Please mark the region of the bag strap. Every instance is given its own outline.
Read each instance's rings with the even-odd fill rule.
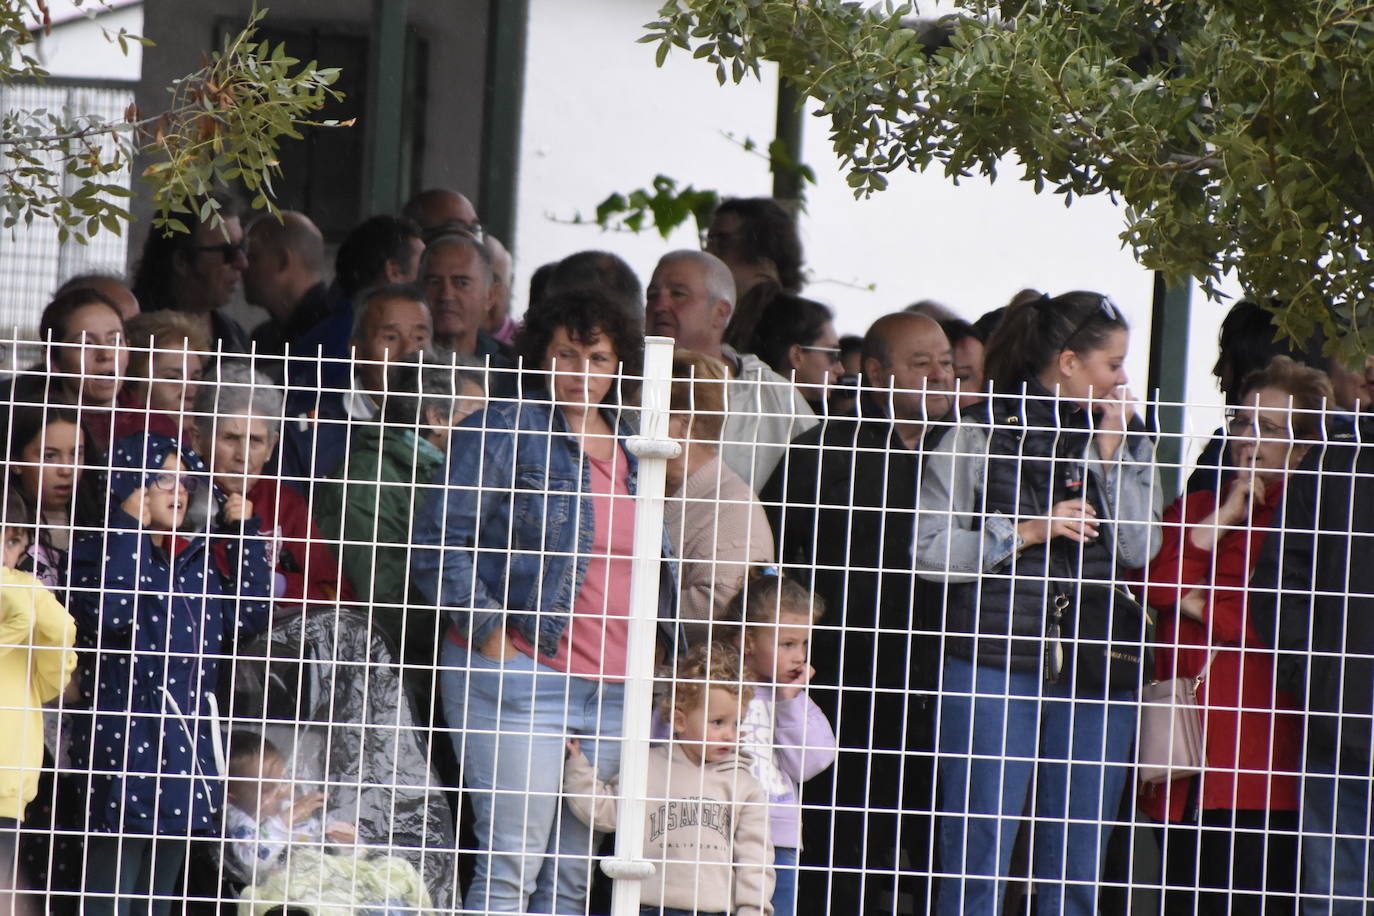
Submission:
[[[1193,688],[1195,692],[1207,678],[1211,667],[1218,653],[1217,648],[1210,648],[1207,660],[1203,667],[1193,680]]]

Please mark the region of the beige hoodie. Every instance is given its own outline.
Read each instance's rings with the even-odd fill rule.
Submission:
[[[656,874],[642,882],[642,904],[693,911],[734,913],[740,916],[771,916],[774,884],[773,851],[768,838],[768,805],[765,793],[749,771],[750,761],[741,755],[703,766],[692,761],[678,745],[655,745],[649,753],[644,858],[655,865]],[[597,830],[608,831],[616,829],[618,780],[602,784],[584,754],[569,758],[565,772],[565,794],[574,814]]]

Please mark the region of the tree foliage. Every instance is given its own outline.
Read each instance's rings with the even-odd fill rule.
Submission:
[[[1178,281],[1191,274],[1214,296],[1220,277],[1233,269],[1250,296],[1281,301],[1274,318],[1282,333],[1304,340],[1321,327],[1344,359],[1373,350],[1371,238],[1374,194],[1374,4],[1346,0],[952,0],[955,12],[940,21],[940,41],[913,27],[911,6],[820,0],[672,0],[645,29],[660,62],[676,47],[714,66],[719,82],[744,80],[769,60],[803,93],[815,100],[856,196],[883,190],[893,170],[939,167],[954,180],[978,174],[994,178],[1009,155],[1020,163],[1023,179],[1066,198],[1105,193],[1124,204],[1124,238],[1143,265]]]
[[[623,231],[637,234],[652,228],[665,240],[678,228],[692,218],[698,235],[704,234],[721,199],[720,193],[713,189],[698,189],[690,184],[682,185],[673,177],[661,174],[655,176],[648,188],[640,188],[627,192],[614,192],[598,204],[591,219],[584,218],[579,211],[569,222],[576,224],[595,224],[605,231]],[[737,138],[726,132],[726,137],[737,144],[744,152],[760,156],[768,161],[770,173],[792,175],[799,190],[796,206],[804,211],[806,186],[815,184],[815,171],[794,156],[782,139],[775,138],[764,151],[751,137]]]
[[[252,207],[275,212],[272,181],[280,173],[278,150],[283,139],[298,139],[303,125],[335,126],[340,122],[307,120],[340,94],[330,88],[339,72],[289,57],[283,46],[255,41],[256,31],[267,11],[255,9],[243,31],[226,39],[223,47],[204,56],[202,68],[172,83],[166,110],[146,116],[132,105],[118,121],[73,111],[17,110],[0,112],[0,212],[4,229],[48,219],[58,226],[60,238],[83,240],[102,229],[118,233],[130,216],[122,204],[131,194],[119,177],[141,155],[147,164],[140,176],[151,187],[156,213],[154,224],[169,231],[187,231],[189,223],[215,218],[214,201],[204,195],[231,182],[240,182],[253,196]],[[38,33],[51,27],[46,0],[0,0],[0,85],[23,81],[42,82],[50,76],[31,53]],[[122,30],[105,36],[126,52],[131,42],[147,42]],[[77,180],[76,192],[64,191],[64,178]]]

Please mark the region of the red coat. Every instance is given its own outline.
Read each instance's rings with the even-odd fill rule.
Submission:
[[[1154,674],[1159,679],[1197,675],[1206,663],[1209,645],[1219,651],[1197,698],[1202,705],[1207,763],[1201,778],[1199,805],[1200,809],[1297,810],[1298,802],[1297,772],[1301,750],[1301,721],[1295,697],[1274,687],[1274,657],[1247,615],[1246,590],[1282,493],[1282,486],[1270,486],[1265,504],[1254,509],[1250,525],[1223,532],[1214,553],[1198,549],[1188,538],[1189,529],[1208,518],[1219,505],[1216,491],[1200,491],[1185,495],[1164,513],[1164,542],[1149,568],[1144,600],[1160,611]],[[1140,807],[1157,820],[1182,820],[1188,788],[1186,780],[1167,785],[1144,787]],[[1205,625],[1177,612],[1177,602],[1188,592],[1200,586],[1206,596]]]
[[[275,606],[300,608],[302,596],[311,604],[337,605],[342,601],[353,601],[353,593],[346,580],[341,577],[339,564],[311,518],[305,500],[295,490],[273,478],[259,478],[246,495],[252,504],[254,516],[261,521],[261,534],[269,539],[269,556],[273,569],[285,579],[285,592],[274,601]],[[216,544],[216,552],[223,552],[223,542]]]

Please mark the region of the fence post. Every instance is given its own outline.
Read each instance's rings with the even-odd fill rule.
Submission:
[[[626,446],[639,460],[627,659],[620,781],[620,794],[614,857],[602,862],[602,870],[613,879],[611,916],[638,916],[642,880],[654,874],[654,864],[643,860],[644,818],[653,688],[654,662],[664,525],[663,521],[666,462],[680,451],[680,445],[667,438],[673,341],[662,337],[646,338],[639,435],[631,438]]]

